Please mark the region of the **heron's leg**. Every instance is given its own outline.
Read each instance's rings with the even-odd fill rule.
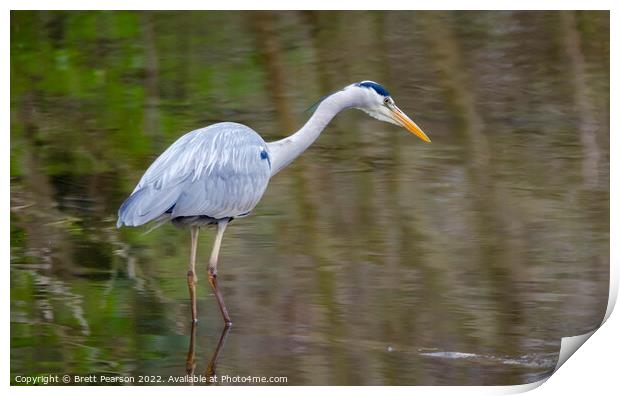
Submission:
[[[187,274],[187,279],[189,292],[190,296],[192,316],[192,323],[197,321],[196,289],[195,285],[198,279],[195,273],[195,269],[196,255],[199,227],[197,226],[191,226],[191,252],[190,265]]]
[[[231,325],[232,323],[225,305],[220,291],[218,287],[217,278],[217,264],[222,238],[229,220],[220,220],[217,224],[217,231],[208,267],[208,278],[216,297],[223,318],[227,327]]]

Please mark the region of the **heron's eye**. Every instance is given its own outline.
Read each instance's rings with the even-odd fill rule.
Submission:
[[[386,106],[390,105],[391,102],[389,97],[385,97],[384,101],[383,102],[385,106],[386,104]]]

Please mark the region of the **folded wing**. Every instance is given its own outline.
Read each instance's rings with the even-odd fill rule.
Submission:
[[[124,202],[119,210],[117,226],[139,226],[167,214],[172,218],[184,216],[207,216],[215,218],[237,217],[251,211],[261,198],[268,184],[270,173],[270,166],[268,149],[262,138],[251,129],[243,125],[234,123],[220,123],[190,132],[180,138],[155,160],[145,173],[129,198]]]

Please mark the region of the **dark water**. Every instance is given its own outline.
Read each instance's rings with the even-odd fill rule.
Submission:
[[[144,236],[145,229],[115,229],[116,211],[152,160],[184,132],[222,120],[246,123],[271,141],[298,129],[309,115],[303,111],[319,97],[352,82],[369,79],[385,84],[399,105],[434,141],[428,146],[398,127],[378,122],[355,110],[340,114],[305,155],[273,179],[267,193],[251,217],[233,222],[225,235],[219,267],[220,281],[234,324],[218,354],[216,374],[288,377],[288,384],[353,385],[515,384],[538,380],[554,368],[561,337],[589,331],[600,322],[606,307],[609,275],[609,14],[605,12],[346,12],[220,13],[12,12],[11,21],[11,376],[36,374],[185,375],[192,328],[185,274],[189,256],[189,233],[166,225]],[[203,230],[199,248],[199,316],[194,343],[195,374],[205,374],[221,335],[222,323],[204,271],[214,233]]]

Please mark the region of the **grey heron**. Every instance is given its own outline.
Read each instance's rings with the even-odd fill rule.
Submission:
[[[386,89],[379,84],[371,81],[362,81],[348,86],[323,98],[317,105],[313,114],[300,130],[283,139],[267,143],[252,129],[244,125],[231,122],[222,122],[189,132],[178,139],[155,160],[142,177],[138,184],[119,209],[117,226],[139,226],[155,220],[160,222],[171,221],[174,225],[190,227],[191,233],[191,252],[187,280],[191,303],[192,321],[197,322],[196,295],[196,275],[195,266],[198,234],[201,226],[216,225],[216,235],[207,269],[208,278],[226,326],[232,323],[217,282],[217,263],[223,235],[229,222],[237,218],[247,216],[259,202],[265,191],[270,179],[304,152],[318,137],[332,119],[341,111],[350,108],[357,108],[380,120],[402,126],[426,142],[430,142],[428,136],[406,115],[399,109]]]

